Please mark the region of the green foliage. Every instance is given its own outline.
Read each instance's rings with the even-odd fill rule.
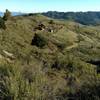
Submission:
[[[37,45],[36,46],[41,48],[45,46],[46,44],[47,46],[47,39],[45,38],[46,37],[41,34],[35,34],[34,38],[33,39],[31,44],[33,45]]]

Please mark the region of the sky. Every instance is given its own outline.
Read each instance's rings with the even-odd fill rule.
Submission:
[[[22,12],[27,12],[25,13],[34,12],[32,13],[36,12],[40,12],[55,11],[65,12],[72,11],[76,12],[79,11],[100,11],[100,0],[0,0],[0,11],[5,11],[5,9],[7,9],[11,11]]]

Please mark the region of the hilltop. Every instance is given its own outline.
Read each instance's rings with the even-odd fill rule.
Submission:
[[[6,29],[0,29],[0,81],[1,79],[0,88],[0,99],[3,100],[17,100],[44,100],[69,100],[75,98],[72,100],[88,100],[99,100],[100,98],[100,42],[100,26],[92,26],[84,25],[80,23],[74,21],[68,20],[62,20],[54,19],[44,16],[40,14],[30,14],[28,15],[14,16],[6,21],[5,20]]]

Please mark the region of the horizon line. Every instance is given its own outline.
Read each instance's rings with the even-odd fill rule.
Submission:
[[[79,12],[100,12],[100,10],[93,10],[81,11],[58,11],[54,10],[53,12],[53,10],[47,11],[35,11],[37,12],[31,11],[32,12],[26,11],[12,11],[8,9],[11,13],[12,12],[18,13],[16,12],[21,13],[41,13],[54,12],[62,12],[66,13],[71,12],[76,12],[74,13]],[[6,12],[4,11],[0,11],[2,13]]]

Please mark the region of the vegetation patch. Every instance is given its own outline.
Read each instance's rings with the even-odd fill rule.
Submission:
[[[47,45],[48,41],[46,37],[41,34],[35,34],[35,36],[33,38],[31,45],[34,45],[41,48]]]

